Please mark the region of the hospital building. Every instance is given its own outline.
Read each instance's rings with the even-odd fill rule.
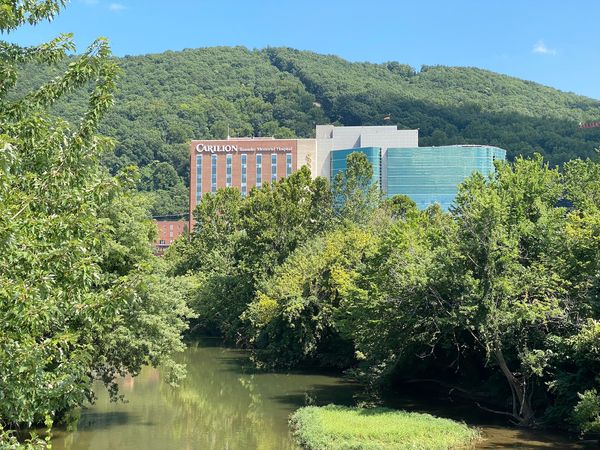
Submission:
[[[488,145],[456,145],[429,147],[419,147],[418,130],[400,130],[395,126],[349,126],[317,125],[314,139],[280,139],[260,137],[232,138],[221,140],[193,140],[190,146],[190,224],[192,220],[192,213],[204,193],[213,192],[222,187],[233,186],[238,188],[243,196],[247,196],[251,189],[283,178],[306,165],[314,176],[322,176],[332,180],[339,171],[346,169],[346,157],[353,152],[362,152],[373,165],[374,178],[386,196],[407,195],[422,209],[436,202],[447,211],[456,196],[458,185],[476,170],[487,176],[494,171],[494,161],[506,159],[506,150]]]

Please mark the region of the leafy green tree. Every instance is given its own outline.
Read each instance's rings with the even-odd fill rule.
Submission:
[[[185,187],[179,180],[177,185],[173,186],[168,189],[164,189],[147,192],[148,197],[152,199],[150,203],[150,213],[156,218],[166,220],[174,220],[179,217],[188,217],[189,213],[189,188]]]
[[[179,242],[166,254],[175,274],[195,273],[197,292],[189,304],[198,314],[196,325],[206,330],[217,331],[228,339],[239,343],[247,341],[246,325],[240,317],[254,296],[258,283],[268,277],[298,247],[315,235],[328,229],[332,223],[332,199],[329,183],[323,178],[312,179],[309,170],[305,167],[282,180],[251,191],[248,197],[244,199],[236,188],[226,188],[204,195],[194,214],[196,222],[190,242]]]
[[[195,224],[189,243],[181,240],[174,249],[169,249],[167,259],[171,261],[172,270],[177,274],[195,273],[195,289],[189,302],[190,307],[199,314],[193,326],[193,330],[200,329],[205,332],[217,332],[232,342],[238,341],[242,325],[239,317],[250,297],[252,288],[249,280],[240,269],[238,263],[238,248],[244,234],[241,217],[244,201],[238,189],[230,187],[219,190],[215,193],[208,193],[203,196],[194,213]]]
[[[392,218],[397,219],[406,219],[410,215],[415,214],[418,210],[416,204],[410,197],[403,195],[396,195],[392,197],[385,199],[382,206],[388,213]]]
[[[335,201],[336,212],[338,217],[351,223],[364,223],[369,220],[372,214],[379,206],[382,198],[379,184],[373,180],[373,167],[364,153],[354,152],[347,156],[347,166],[345,170],[337,173],[333,183],[333,194]]]
[[[572,303],[568,316],[569,332],[554,340],[555,344],[553,348],[555,355],[552,361],[549,388],[555,400],[546,413],[547,420],[557,424],[571,416],[574,424],[584,432],[597,432],[598,417],[593,407],[599,401],[597,393],[600,388],[600,355],[598,344],[600,337],[600,243],[600,185],[598,176],[600,172],[600,164],[590,160],[574,160],[565,165],[564,175],[566,200],[571,206],[565,220],[565,229],[557,246],[559,250],[560,272]]]
[[[152,191],[168,189],[177,185],[181,182],[176,171],[172,165],[166,162],[153,161],[153,162],[143,168],[141,174],[140,187],[144,190],[150,190]]]
[[[115,395],[115,377],[126,373],[137,374],[143,364],[166,364],[176,377],[182,370],[171,358],[171,353],[182,348],[180,338],[187,309],[181,296],[168,296],[151,267],[148,250],[150,226],[143,207],[125,193],[133,181],[128,172],[112,179],[99,164],[100,153],[111,150],[110,142],[94,134],[99,121],[111,105],[117,69],[111,59],[107,42],[100,38],[80,57],[72,59],[64,75],[21,96],[6,94],[16,81],[18,65],[30,62],[52,64],[66,58],[73,47],[70,35],[64,35],[48,43],[33,47],[23,47],[0,41],[0,240],[3,244],[0,260],[0,422],[6,430],[61,419],[73,409],[94,398],[92,387],[94,379],[102,379]],[[22,2],[8,1],[1,2],[0,31],[9,31],[24,23],[36,24],[57,14],[65,2],[47,0]],[[63,95],[92,83],[87,110],[74,126],[46,113]],[[9,430],[0,439],[12,441]]]
[[[456,275],[446,269],[457,255],[456,242],[456,227],[449,215],[436,208],[423,211],[413,210],[410,202],[398,196],[397,205],[408,205],[408,213],[387,226],[381,234],[375,255],[361,270],[360,276],[355,279],[354,287],[345,292],[342,309],[337,313],[337,326],[344,336],[353,340],[360,365],[354,372],[364,382],[374,387],[393,376],[395,369],[406,373],[414,364],[423,365],[423,359],[439,346],[444,346],[453,333],[455,325],[446,314],[438,310],[440,303],[457,295],[453,278]],[[415,355],[419,355],[418,363],[414,363]],[[401,215],[406,210],[402,206]]]
[[[255,356],[261,365],[290,367],[311,359],[318,360],[323,364],[347,367],[353,356],[351,341],[342,339],[336,324],[336,312],[345,308],[343,299],[354,286],[355,281],[377,248],[377,237],[368,231],[356,228],[334,230],[312,240],[296,249],[284,263],[277,267],[273,276],[261,284],[256,296],[244,314],[245,318],[250,321],[255,331],[253,339]]]
[[[598,395],[596,390],[589,390],[579,395],[579,401],[574,409],[572,417],[574,423],[577,424],[583,433],[596,433],[600,432],[600,397]]]
[[[331,211],[332,199],[330,186],[327,180],[319,177],[313,180],[307,167],[303,166],[300,170],[277,182],[251,191],[242,213],[242,225],[244,232],[240,245],[243,249],[240,259],[241,268],[257,282],[271,275],[276,267],[282,263],[296,247],[332,225],[332,215]]]

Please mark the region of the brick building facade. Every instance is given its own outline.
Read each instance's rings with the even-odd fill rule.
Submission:
[[[155,254],[162,255],[172,242],[180,236],[188,232],[188,223],[182,220],[176,221],[161,221],[155,220],[156,226],[157,224],[158,234],[154,246],[154,250]]]
[[[216,192],[219,188],[231,186],[237,187],[245,197],[253,187],[263,185],[285,177],[297,170],[303,165],[307,165],[312,168],[316,145],[313,139],[241,138],[222,140],[195,140],[191,142],[190,151],[190,225],[192,221],[192,212],[200,200],[202,195],[208,192]]]

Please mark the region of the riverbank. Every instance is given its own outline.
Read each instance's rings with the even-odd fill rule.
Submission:
[[[296,437],[302,446],[310,450],[347,450],[351,449],[376,450],[394,450],[418,448],[436,450],[444,450],[460,448],[472,448],[481,437],[480,432],[476,429],[455,421],[436,417],[426,414],[381,408],[363,408],[329,405],[322,407],[303,407],[292,415],[290,423]]]
[[[140,376],[133,378],[127,377],[118,381],[127,402],[110,403],[105,387],[98,383],[95,388],[97,403],[81,410],[79,423],[71,431],[58,427],[53,434],[53,450],[76,450],[90,448],[97,450],[135,450],[139,449],[152,450],[199,448],[206,450],[238,449],[251,450],[301,450],[288,427],[288,419],[297,409],[310,405],[320,406],[330,404],[354,406],[361,387],[332,373],[302,372],[269,372],[255,369],[246,351],[223,347],[218,339],[203,339],[197,343],[192,343],[176,360],[186,365],[188,374],[178,387],[171,387],[158,369],[144,368]],[[515,428],[469,405],[459,405],[444,400],[438,396],[427,397],[413,386],[404,393],[391,392],[385,405],[393,409],[425,413],[462,421],[481,430],[482,440],[476,443],[476,449],[518,448],[523,449],[569,449],[598,448],[594,445],[569,440],[567,436],[546,431]]]

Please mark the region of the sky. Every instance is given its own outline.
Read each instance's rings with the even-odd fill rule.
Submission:
[[[70,4],[53,22],[24,27],[0,38],[26,45],[40,44],[63,32],[73,32],[78,49],[82,50],[98,36],[108,37],[115,55],[124,56],[220,45],[259,48],[270,46],[285,46],[327,54],[334,54],[351,61],[385,62],[392,61],[408,64],[418,69],[423,65],[473,66],[537,82],[562,90],[600,99],[600,0],[372,0],[278,0],[71,0]]]

